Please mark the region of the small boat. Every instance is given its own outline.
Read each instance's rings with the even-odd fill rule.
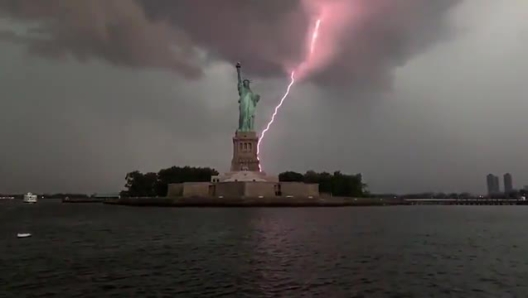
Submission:
[[[31,233],[18,233],[17,236],[17,238],[26,238],[31,236]]]
[[[24,197],[23,202],[28,203],[37,203],[37,195],[35,195],[29,192],[30,193],[25,194]]]

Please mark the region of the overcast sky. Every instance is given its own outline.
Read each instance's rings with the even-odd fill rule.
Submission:
[[[255,92],[261,94],[256,120],[259,131],[264,127],[289,82],[287,69],[304,58],[306,37],[319,1],[180,0],[176,1],[105,0],[83,1],[50,0],[41,2],[0,0],[0,135],[2,146],[0,157],[0,192],[113,192],[123,188],[125,173],[133,170],[154,171],[174,165],[210,166],[224,172],[229,169],[233,134],[237,125],[237,99],[235,62],[241,60]],[[321,28],[320,50],[332,54],[313,74],[295,86],[263,143],[261,160],[265,171],[274,174],[287,170],[341,171],[348,173],[362,173],[371,190],[375,192],[464,191],[484,193],[486,173],[512,173],[516,188],[528,183],[528,116],[528,17],[528,2],[523,0],[376,0],[345,0],[352,4],[340,20]],[[344,0],[326,1],[337,5]]]

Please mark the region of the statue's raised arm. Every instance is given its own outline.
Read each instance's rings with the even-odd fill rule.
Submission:
[[[243,85],[243,83],[241,73],[241,63],[239,62],[237,62],[236,66],[237,72],[237,76],[238,82],[237,84],[239,95],[241,95],[241,89]]]

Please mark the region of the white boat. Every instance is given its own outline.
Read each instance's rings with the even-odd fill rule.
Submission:
[[[31,194],[33,193],[28,192],[28,193],[24,195],[24,197],[23,202],[28,203],[37,203],[37,195]]]
[[[31,234],[29,233],[18,233],[17,236],[19,238],[26,238],[31,236]]]

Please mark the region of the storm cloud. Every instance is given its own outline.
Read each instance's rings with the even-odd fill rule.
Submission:
[[[0,13],[15,20],[26,22],[31,29],[17,35],[17,42],[25,40],[31,53],[52,58],[64,58],[69,54],[81,61],[92,59],[103,59],[116,65],[147,68],[164,68],[174,70],[190,77],[197,77],[200,73],[200,68],[193,63],[194,53],[192,46],[186,34],[165,22],[152,20],[147,17],[141,6],[133,0],[103,0],[81,1],[54,0],[43,2],[37,2],[29,0],[14,1],[6,0],[0,0]],[[13,34],[8,35],[4,32],[0,37],[8,40],[15,40]]]
[[[146,68],[158,68],[176,71],[190,77],[197,77],[201,75],[205,66],[199,56],[199,49],[205,50],[209,58],[234,62],[241,61],[250,74],[261,77],[273,77],[282,75],[304,59],[306,55],[306,39],[314,19],[324,12],[325,18],[321,31],[319,52],[326,52],[327,59],[313,74],[312,79],[320,85],[355,86],[378,88],[390,86],[392,68],[401,65],[439,39],[445,31],[444,17],[446,12],[462,0],[353,0],[273,0],[259,1],[237,0],[101,0],[83,1],[53,0],[42,2],[27,0],[0,0],[0,12],[16,20],[39,23],[30,33],[16,35],[3,33],[0,37],[8,40],[25,41],[28,45],[31,53],[51,57],[59,58],[69,54],[82,61],[90,59],[102,59],[117,65]]]

